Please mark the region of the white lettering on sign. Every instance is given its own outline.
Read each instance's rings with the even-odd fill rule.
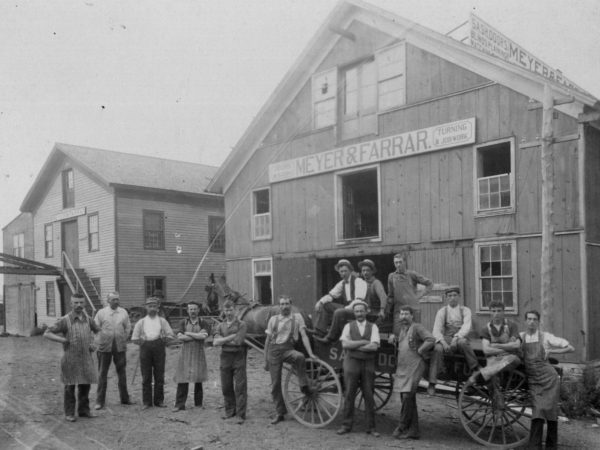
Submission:
[[[64,211],[60,213],[55,216],[54,221],[59,221],[79,216],[87,214],[86,213],[86,207],[82,207],[78,208],[74,208],[67,210]]]
[[[273,183],[337,170],[352,167],[425,153],[468,144],[475,142],[475,118],[463,120],[391,136],[371,141],[351,145],[293,159],[274,163],[269,165],[269,182]]]
[[[552,68],[489,25],[478,17],[471,13],[470,16],[470,40],[471,46],[483,52],[496,57],[540,75],[550,80],[568,87],[573,88],[585,93],[587,92],[563,76],[560,70]]]

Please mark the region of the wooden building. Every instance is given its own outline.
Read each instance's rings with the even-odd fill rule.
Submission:
[[[594,181],[600,167],[599,101],[589,94],[501,60],[441,34],[359,1],[342,2],[334,9],[250,125],[209,186],[210,191],[224,194],[228,236],[226,248],[228,284],[268,304],[280,293],[290,293],[300,307],[311,311],[317,299],[331,288],[338,277],[332,266],[341,256],[355,263],[366,257],[375,260],[384,285],[395,253],[405,253],[409,267],[432,279],[437,285],[461,284],[466,305],[474,311],[479,326],[488,320],[488,303],[493,299],[504,300],[510,317],[522,323],[523,312],[540,307],[541,203],[540,145],[530,145],[541,136],[542,110],[529,108],[532,98],[541,102],[545,84],[549,82],[556,97],[569,96],[573,101],[554,110],[554,130],[559,135],[579,135],[578,140],[553,144],[556,201],[554,206],[556,286],[552,331],[569,339],[578,350],[571,359],[600,358],[600,290],[600,279],[592,275],[600,259],[600,186]],[[423,322],[430,327],[441,297],[432,295],[422,303]]]
[[[216,172],[216,167],[164,159],[75,146],[57,143],[53,149],[21,205],[21,212],[32,215],[32,232],[25,235],[25,248],[32,248],[30,259],[66,270],[74,286],[78,286],[73,271],[81,283],[77,289],[85,289],[97,308],[102,306],[102,300],[109,291],[119,290],[123,307],[140,306],[155,290],[162,290],[167,301],[178,302],[193,299],[204,300],[206,296],[204,288],[211,273],[222,274],[225,270],[224,249],[225,239],[223,233],[216,238],[186,296],[182,298],[202,258],[224,221],[223,196],[205,192],[206,186]],[[34,282],[37,292],[36,311],[39,324],[49,323],[69,310],[70,287],[55,276],[35,275]]]

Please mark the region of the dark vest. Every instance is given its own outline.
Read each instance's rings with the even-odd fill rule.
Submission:
[[[351,340],[355,341],[362,340],[370,340],[372,331],[372,323],[367,321],[366,323],[364,336],[361,336],[358,327],[357,321],[351,321],[349,324],[349,332]],[[353,349],[348,351],[348,355],[353,358],[357,359],[366,360],[375,359],[375,352],[364,352],[357,349]]]
[[[346,292],[345,285],[344,283],[342,287],[342,292],[341,299],[343,300],[343,304],[346,305],[350,303],[351,301],[355,299],[355,283],[356,277],[353,275],[351,275],[348,281],[348,282],[350,286],[350,293],[351,297],[349,300],[346,296]]]

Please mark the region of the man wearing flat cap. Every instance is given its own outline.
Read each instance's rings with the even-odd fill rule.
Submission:
[[[142,378],[143,411],[153,406],[165,407],[164,400],[164,377],[166,353],[165,349],[167,340],[175,340],[174,333],[166,319],[158,316],[159,303],[157,298],[149,297],[145,303],[147,315],[136,323],[132,336],[132,342],[140,346],[140,363]],[[154,378],[154,392],[152,392],[152,382]]]
[[[438,373],[442,365],[443,353],[460,353],[464,355],[467,365],[473,372],[479,369],[479,364],[469,341],[468,336],[472,329],[472,315],[471,310],[467,307],[459,304],[460,298],[460,288],[457,286],[451,286],[445,289],[445,298],[448,304],[441,308],[436,314],[432,333],[436,341],[430,364],[428,393],[431,395],[435,392],[435,385]]]
[[[339,274],[341,279],[328,294],[324,295],[315,305],[316,314],[315,329],[323,335],[327,333],[328,328],[336,314],[341,315],[335,323],[341,323],[340,329],[333,330],[322,339],[333,342],[338,339],[341,333],[343,325],[353,318],[352,305],[355,300],[359,300],[364,301],[367,291],[367,283],[363,280],[353,274],[354,269],[351,263],[346,259],[342,259],[335,265],[335,269]]]
[[[100,331],[97,335],[98,350],[97,355],[98,359],[99,379],[97,390],[95,410],[104,409],[105,403],[108,371],[112,360],[114,363],[118,379],[118,386],[121,404],[128,405],[134,404],[130,400],[127,388],[126,373],[126,358],[127,340],[131,331],[131,325],[127,311],[119,305],[120,297],[118,292],[112,292],[107,295],[107,305],[98,311],[94,320]]]
[[[375,263],[369,259],[365,259],[357,264],[361,272],[361,275],[367,284],[367,292],[365,300],[371,313],[377,314],[379,321],[383,321],[385,317],[385,313],[387,305],[387,295],[382,283],[375,276],[376,270]]]

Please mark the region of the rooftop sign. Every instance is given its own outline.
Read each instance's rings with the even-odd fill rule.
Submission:
[[[269,165],[269,182],[273,183],[348,168],[394,159],[475,143],[475,118],[472,118],[407,132],[374,140],[350,145],[289,160],[274,163]]]
[[[470,40],[471,46],[489,55],[497,57],[517,66],[521,67],[567,87],[576,89],[582,92],[587,92],[563,76],[560,70],[552,68],[495,29],[478,17],[471,13],[470,16]]]

